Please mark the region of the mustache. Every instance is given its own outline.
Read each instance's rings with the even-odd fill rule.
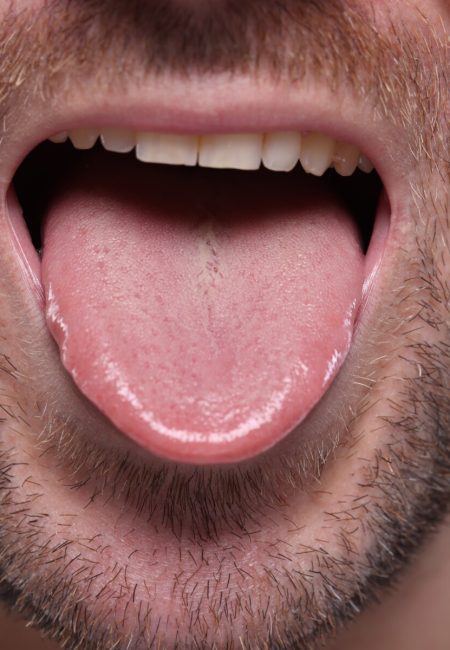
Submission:
[[[347,52],[347,64],[356,44],[362,52],[374,39],[367,39],[367,21],[354,10],[344,8],[341,0],[221,0],[197,2],[186,0],[132,0],[128,2],[121,0],[83,0],[75,6],[75,20],[79,23],[80,17],[102,46],[103,54],[114,51],[136,56],[147,71],[153,74],[169,73],[184,76],[194,73],[207,74],[221,74],[254,73],[264,68],[281,77],[290,70],[293,78],[304,75],[308,69],[335,63]],[[84,45],[90,45],[89,33]]]
[[[51,0],[38,9],[26,8],[19,12],[13,3],[2,19],[0,30],[0,109],[4,117],[20,91],[24,102],[36,95],[50,97],[56,89],[89,79],[105,89],[112,83],[126,87],[149,76],[171,75],[186,78],[196,75],[248,75],[286,81],[296,86],[305,83],[323,81],[334,91],[344,85],[357,96],[370,99],[375,112],[403,122],[407,119],[414,122],[416,133],[426,126],[427,115],[441,113],[446,94],[440,92],[448,66],[445,62],[445,47],[421,19],[420,33],[408,31],[405,25],[378,28],[372,10],[358,1],[328,0],[222,0],[195,2],[188,0],[99,0],[57,1]]]

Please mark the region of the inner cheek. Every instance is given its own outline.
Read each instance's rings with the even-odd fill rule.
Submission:
[[[44,304],[44,294],[41,279],[41,263],[38,253],[34,247],[29,235],[26,224],[23,218],[22,210],[15,192],[11,185],[7,192],[5,210],[5,227],[9,234],[21,275],[29,285],[39,305],[43,308]]]

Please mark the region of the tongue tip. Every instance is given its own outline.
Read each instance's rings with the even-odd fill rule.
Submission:
[[[69,327],[62,315],[50,284],[47,293],[47,324],[60,350],[61,361],[81,392],[111,423],[119,432],[146,451],[166,461],[192,465],[211,465],[237,463],[260,455],[279,443],[298,427],[322,398],[338,373],[351,346],[358,301],[354,299],[346,313],[339,337],[334,339],[334,345],[322,345],[313,353],[314,362],[309,367],[301,362],[295,373],[281,382],[279,390],[265,393],[260,385],[256,390],[259,402],[253,401],[253,410],[237,410],[237,415],[232,418],[222,410],[211,417],[211,408],[207,415],[202,409],[203,396],[199,395],[189,409],[182,409],[175,395],[168,400],[158,401],[146,385],[129,383],[125,372],[109,355],[93,354],[80,355],[80,347],[69,334]],[[218,387],[216,394],[222,398],[228,387],[216,377]],[[240,403],[249,405],[250,397],[246,394],[241,397]],[[187,393],[188,386],[180,394]]]
[[[103,411],[119,431],[143,449],[165,461],[191,465],[212,465],[238,463],[252,458],[263,453],[274,446],[294,429],[295,425],[280,430],[279,424],[274,428],[267,426],[252,430],[241,436],[239,432],[203,433],[197,431],[177,430],[171,430],[165,426],[163,434],[144,421],[139,418],[139,414],[135,412],[131,414],[122,410],[120,416],[115,417],[109,408],[108,414]]]
[[[145,405],[126,383],[116,380],[111,383],[111,373],[108,382],[100,382],[90,374],[86,376],[76,363],[71,363],[71,354],[61,354],[64,365],[83,394],[87,397],[121,434],[147,452],[165,461],[189,465],[214,465],[238,463],[249,460],[266,452],[290,435],[306,418],[325,394],[337,375],[346,357],[351,341],[349,337],[347,349],[336,350],[325,365],[319,381],[307,382],[300,398],[298,390],[288,398],[289,408],[280,400],[278,408],[271,412],[271,417],[261,420],[261,412],[237,424],[233,430],[217,432],[218,422],[212,422],[210,430],[204,425],[201,432],[187,426],[199,419],[193,411],[191,421],[184,419],[184,429],[167,424]],[[265,410],[270,413],[270,404]]]
[[[238,463],[260,455],[281,442],[301,424],[325,394],[342,366],[352,343],[355,318],[359,301],[354,300],[346,313],[341,334],[331,347],[322,346],[314,352],[314,363],[309,367],[302,363],[295,381],[285,379],[283,388],[266,396],[252,411],[240,412],[230,425],[230,418],[218,415],[208,418],[198,405],[205,400],[197,399],[189,411],[180,409],[176,396],[160,409],[156,400],[152,399],[143,385],[132,386],[117,364],[106,355],[79,355],[80,348],[69,335],[69,327],[63,318],[50,284],[47,293],[47,323],[60,350],[61,361],[81,392],[111,423],[119,432],[143,449],[165,461],[193,465],[213,465]],[[226,386],[217,390],[217,396],[227,392]]]

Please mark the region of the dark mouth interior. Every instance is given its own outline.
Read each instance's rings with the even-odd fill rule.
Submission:
[[[75,150],[70,143],[60,145],[44,142],[34,149],[21,164],[14,177],[13,182],[34,245],[39,252],[42,246],[41,237],[41,226],[52,191],[63,179],[66,183],[73,164],[83,164],[83,158],[91,155],[97,151],[104,156],[121,156],[125,155],[104,152],[98,143],[93,153]],[[326,186],[336,192],[357,223],[364,252],[368,249],[375,221],[382,185],[380,178],[375,170],[370,175],[357,170],[351,177],[342,177],[330,168],[321,179]],[[311,176],[307,175],[298,165],[289,175],[298,186],[300,193],[303,185],[311,181]],[[251,176],[258,175],[263,183],[267,174],[276,174],[263,169],[255,172],[239,172]],[[186,173],[204,174],[210,172],[201,168],[189,168]],[[147,165],[149,175],[159,165]],[[134,153],[126,154],[131,164],[135,157]],[[218,172],[224,174],[228,172]]]

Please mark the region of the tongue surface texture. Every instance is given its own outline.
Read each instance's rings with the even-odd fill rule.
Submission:
[[[364,258],[356,226],[347,212],[319,180],[276,173],[246,173],[150,166],[96,154],[75,171],[51,202],[44,225],[42,266],[48,327],[59,346],[63,363],[81,392],[124,434],[159,457],[186,463],[212,463],[233,462],[252,457],[273,446],[295,428],[321,398],[345,358],[351,342],[354,319],[361,297]]]

